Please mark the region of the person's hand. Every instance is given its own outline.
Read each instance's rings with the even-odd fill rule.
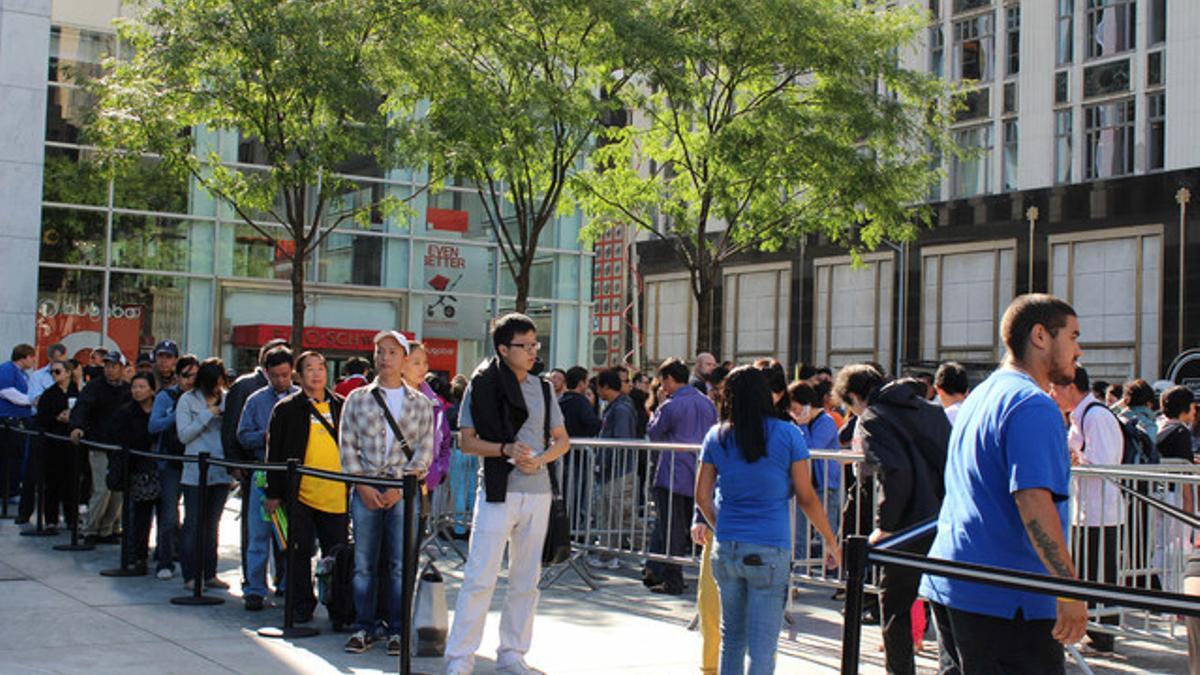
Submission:
[[[1072,645],[1078,643],[1083,637],[1086,631],[1087,621],[1087,606],[1085,602],[1079,600],[1063,599],[1059,598],[1057,602],[1057,619],[1052,631],[1052,637],[1065,645]]]
[[[271,498],[264,498],[262,505],[264,510],[269,514],[273,514],[276,510],[280,508],[282,500]]]
[[[384,499],[379,490],[369,485],[356,485],[355,489],[358,496],[365,506],[370,510],[378,510],[386,507]]]
[[[235,482],[241,483],[244,479],[244,475],[241,469],[236,468],[232,468],[228,470],[228,472]]]
[[[215,417],[220,417],[222,414],[222,412],[218,406],[214,404],[209,404],[207,407],[208,411]]]
[[[707,544],[708,526],[704,523],[695,523],[691,529],[691,536],[694,543],[698,546],[702,547]]]
[[[77,444],[81,441],[84,435],[83,429],[77,428],[71,430],[70,435],[70,439],[72,443]]]
[[[69,421],[69,410],[63,410],[56,416],[56,421],[60,423],[65,423]]]
[[[381,508],[386,509],[390,508],[400,501],[402,493],[398,488],[387,488],[385,489],[378,490],[382,504]]]
[[[825,565],[827,569],[835,570],[841,567],[842,557],[842,551],[841,546],[836,543],[826,543],[825,548]]]
[[[515,459],[515,465],[522,473],[529,474],[536,474],[544,465],[541,459],[530,454],[520,454]]]
[[[876,527],[870,534],[868,538],[868,544],[874,545],[891,534]]]

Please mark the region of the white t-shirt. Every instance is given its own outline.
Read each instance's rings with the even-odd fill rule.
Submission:
[[[951,425],[953,426],[957,415],[962,405],[961,400],[945,407],[944,411]]]
[[[404,403],[406,396],[406,387],[402,387],[391,389],[380,386],[379,388],[384,394],[387,407],[393,418],[399,424]],[[396,439],[390,424],[385,423],[386,443],[386,447],[391,448]]]

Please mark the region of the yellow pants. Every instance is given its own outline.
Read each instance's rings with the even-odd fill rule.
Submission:
[[[697,600],[697,606],[699,617],[699,627],[702,639],[702,658],[701,671],[707,675],[714,675],[718,673],[721,642],[721,608],[719,592],[712,570],[711,553],[713,542],[713,532],[709,529],[702,553]]]

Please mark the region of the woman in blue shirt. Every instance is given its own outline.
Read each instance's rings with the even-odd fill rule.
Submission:
[[[723,675],[741,675],[747,651],[750,657],[749,675],[768,675],[774,672],[775,651],[782,624],[790,578],[791,530],[788,505],[794,494],[803,512],[825,540],[826,564],[832,569],[840,565],[841,552],[825,512],[812,486],[807,446],[797,426],[775,417],[768,384],[762,372],[752,367],[738,367],[728,376],[720,412],[721,422],[709,431],[703,442],[695,490],[696,504],[716,534],[712,560],[722,604],[722,649],[719,672]]]

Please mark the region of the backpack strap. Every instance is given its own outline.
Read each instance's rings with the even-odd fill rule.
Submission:
[[[1080,436],[1084,439],[1079,452],[1084,453],[1086,449],[1086,427],[1085,422],[1086,416],[1094,407],[1101,407],[1115,415],[1104,403],[1097,401],[1092,401],[1080,415],[1079,426]],[[1119,426],[1120,422],[1118,417],[1117,421]]]
[[[541,385],[543,396],[543,432],[544,448],[543,452],[548,452],[550,448],[550,441],[551,437],[550,430],[550,407],[551,403],[549,382],[543,379]],[[559,498],[561,494],[555,462],[549,462],[547,465],[551,487],[552,494],[554,498]]]

